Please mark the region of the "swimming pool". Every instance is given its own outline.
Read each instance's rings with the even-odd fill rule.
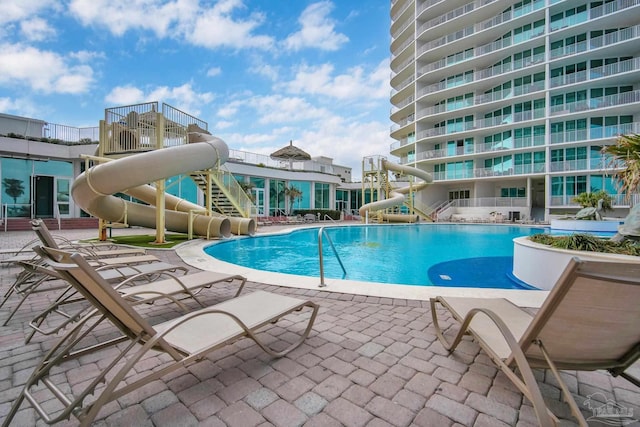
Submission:
[[[347,272],[346,278],[326,239],[323,244],[324,270],[325,277],[372,282],[425,286],[478,287],[512,289],[530,289],[527,285],[517,281],[511,277],[513,261],[513,238],[544,232],[545,228],[475,224],[410,224],[405,225],[341,226],[326,227],[325,231],[333,242]],[[306,228],[292,231],[288,233],[227,240],[208,246],[204,250],[209,255],[223,261],[259,270],[315,277],[319,277],[318,246],[318,228]]]

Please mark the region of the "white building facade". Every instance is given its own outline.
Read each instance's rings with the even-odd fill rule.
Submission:
[[[630,204],[615,186],[608,160],[602,153],[602,146],[614,144],[619,134],[640,133],[640,0],[582,1],[564,0],[509,1],[503,0],[391,0],[391,136],[394,140],[389,153],[400,158],[400,162],[433,173],[435,183],[422,195],[424,203],[432,206],[477,207],[543,220],[555,215],[575,212],[579,207],[572,199],[580,193],[604,190],[612,196],[615,208],[613,216],[625,217]]]

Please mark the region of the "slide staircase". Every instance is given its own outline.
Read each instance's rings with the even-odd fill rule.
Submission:
[[[255,205],[230,172],[222,166],[220,168],[201,171],[195,171],[190,174],[191,179],[195,182],[205,195],[208,194],[211,202],[211,209],[225,216],[249,218],[257,216],[257,210]]]

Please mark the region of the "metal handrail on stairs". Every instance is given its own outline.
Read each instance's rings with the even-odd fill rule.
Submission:
[[[323,247],[322,241],[323,234],[329,242],[334,254],[336,257],[342,269],[345,277],[347,274],[346,270],[334,245],[330,237],[326,232],[324,227],[320,227],[318,234],[318,249],[319,255],[320,277],[320,282],[319,287],[325,287],[324,278],[323,253]]]

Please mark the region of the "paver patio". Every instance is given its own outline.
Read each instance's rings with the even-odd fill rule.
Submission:
[[[135,425],[140,426],[297,426],[301,425],[316,426],[536,426],[533,408],[474,342],[465,340],[454,354],[448,355],[435,337],[427,301],[384,298],[272,286],[249,282],[244,293],[259,289],[310,299],[319,304],[321,309],[310,337],[301,347],[281,359],[272,359],[247,338],[209,354],[203,361],[168,375],[105,406],[95,422],[97,426]],[[30,297],[7,326],[0,327],[0,419],[5,416],[34,366],[57,337],[37,335],[29,345],[23,344],[29,320],[56,295],[39,294]],[[564,372],[564,376],[580,405],[594,393],[632,410],[640,419],[640,390],[628,382],[603,372]],[[79,386],[104,366],[104,356],[114,350],[105,350],[71,362],[56,378],[72,387]],[[539,369],[536,374],[549,405],[568,427],[575,424],[552,376]],[[285,320],[265,328],[261,336],[275,346],[290,342],[296,326]],[[169,305],[157,304],[138,308],[153,324],[180,314]],[[237,288],[234,284],[225,284],[203,292],[203,300],[211,304],[230,298]],[[30,406],[24,403],[13,424],[17,426],[44,425]],[[33,236],[27,232],[0,233],[1,247],[18,247]],[[164,356],[150,356],[139,363],[135,372],[143,373],[163,363]],[[12,282],[16,268],[0,268],[0,288],[3,294]],[[148,251],[169,263],[188,266],[171,250]],[[66,232],[70,238],[93,237],[94,230]],[[0,312],[1,323],[17,299],[11,299]],[[115,330],[109,327],[95,333],[106,336]],[[585,417],[593,415],[589,407],[583,406]],[[67,425],[77,425],[73,418]]]

